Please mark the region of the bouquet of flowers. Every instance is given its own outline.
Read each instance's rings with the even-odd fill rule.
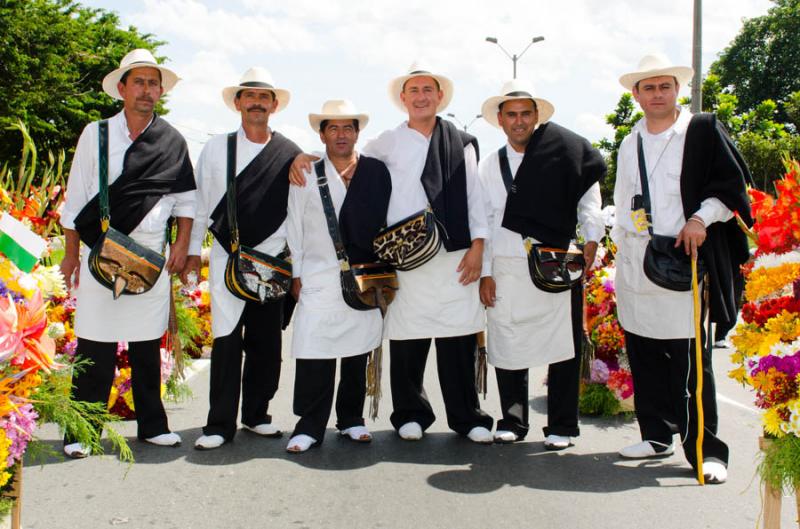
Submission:
[[[750,191],[755,222],[754,231],[751,235],[757,247],[754,261],[744,268],[746,302],[732,340],[735,350],[731,359],[737,367],[730,372],[729,376],[748,386],[755,392],[755,405],[764,410],[762,420],[765,434],[772,439],[760,467],[762,478],[776,489],[797,490],[800,480],[800,182],[800,164],[792,161],[785,176],[776,183],[777,198],[755,190]]]
[[[617,318],[615,291],[615,268],[613,262],[613,252],[602,246],[598,250],[598,266],[589,275],[584,286],[585,294],[585,324],[594,357],[589,359],[588,374],[582,382],[580,409],[583,414],[608,416],[633,411],[633,382],[625,351],[624,333]]]

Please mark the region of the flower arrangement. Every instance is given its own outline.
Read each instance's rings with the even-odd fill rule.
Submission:
[[[800,166],[796,161],[788,164],[788,170],[782,180],[776,182],[776,198],[756,190],[750,190],[755,223],[751,236],[756,245],[755,260],[743,269],[746,278],[745,295],[746,302],[732,340],[735,350],[731,359],[736,366],[728,375],[750,387],[755,393],[755,405],[763,410],[762,423],[766,436],[772,439],[760,465],[761,477],[776,490],[797,490],[800,483],[800,182]]]
[[[581,394],[579,405],[581,412],[585,414],[608,416],[632,411],[633,382],[625,351],[624,333],[617,318],[615,291],[615,268],[613,264],[613,252],[603,246],[599,246],[597,267],[589,275],[585,284],[585,323],[594,357],[589,360],[588,375],[582,382]]]

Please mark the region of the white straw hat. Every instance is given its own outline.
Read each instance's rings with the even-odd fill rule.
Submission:
[[[273,92],[278,102],[275,113],[279,112],[285,108],[288,104],[290,99],[290,93],[288,90],[276,87],[271,75],[267,70],[261,67],[251,67],[241,77],[238,85],[229,86],[223,89],[222,96],[225,103],[231,110],[238,113],[234,102],[236,94],[241,90],[252,89],[258,89],[269,90]]]
[[[359,113],[351,101],[344,99],[339,100],[329,100],[324,103],[320,114],[310,113],[308,117],[310,125],[315,131],[319,132],[322,121],[329,120],[345,120],[350,119],[357,120],[359,125],[359,130],[363,130],[366,126],[369,120],[368,114],[363,113]]]
[[[662,76],[671,76],[675,77],[680,85],[685,86],[692,78],[694,72],[691,67],[674,65],[664,54],[658,53],[646,55],[640,60],[636,71],[622,75],[619,80],[623,87],[630,91],[640,81],[645,79]]]
[[[555,110],[553,104],[545,99],[536,97],[531,84],[528,81],[517,79],[505,82],[500,91],[501,95],[488,98],[483,104],[481,108],[482,115],[485,120],[496,127],[500,126],[498,122],[497,115],[501,104],[507,101],[514,100],[524,100],[529,99],[535,102],[538,113],[538,123],[543,123],[548,121],[553,115]]]
[[[437,81],[443,94],[442,98],[437,108],[437,113],[442,112],[449,104],[452,98],[454,89],[452,81],[448,78],[442,75],[436,73],[423,62],[419,61],[412,64],[409,68],[407,74],[397,77],[391,81],[388,88],[391,101],[403,112],[408,112],[401,100],[400,95],[406,82],[410,79],[416,77],[431,77]]]
[[[164,94],[170,91],[180,79],[176,73],[166,67],[159,65],[150,51],[146,49],[134,49],[123,57],[118,68],[114,70],[105,76],[102,82],[103,90],[111,97],[118,100],[122,99],[117,86],[123,75],[132,69],[146,67],[158,69],[161,73],[161,82]]]

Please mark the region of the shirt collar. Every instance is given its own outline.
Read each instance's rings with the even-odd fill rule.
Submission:
[[[691,113],[687,108],[678,107],[679,111],[680,111],[677,120],[672,125],[672,126],[658,134],[652,134],[647,131],[646,124],[646,118],[642,118],[635,126],[634,128],[637,132],[642,133],[645,137],[669,139],[671,137],[675,134],[685,134],[692,117]]]
[[[132,143],[133,141],[130,137],[130,131],[127,126],[127,118],[126,120],[124,109],[109,120],[115,122],[118,129],[122,135],[125,139]],[[147,125],[142,132],[146,131],[153,122],[155,115],[152,116],[150,121]]]

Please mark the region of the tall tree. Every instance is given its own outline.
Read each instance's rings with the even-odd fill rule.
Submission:
[[[613,204],[613,192],[616,178],[617,158],[618,151],[622,141],[630,132],[632,127],[643,117],[642,111],[636,111],[632,93],[626,92],[620,98],[614,111],[606,116],[606,123],[612,126],[615,130],[614,137],[610,139],[604,138],[597,142],[594,146],[606,153],[606,161],[608,168],[608,172],[601,186],[601,192],[604,204]]]
[[[757,107],[762,101],[771,100],[781,103],[793,92],[800,90],[800,5],[800,0],[773,0],[774,6],[769,9],[766,15],[745,21],[740,32],[711,67],[710,72],[719,76],[722,87],[727,91],[736,95],[738,99],[737,112],[747,112]],[[787,119],[786,110],[779,104],[777,120],[782,122]]]
[[[32,137],[41,151],[71,151],[82,129],[88,122],[112,115],[121,107],[102,91],[101,82],[105,74],[117,67],[122,57],[133,48],[147,48],[154,52],[163,43],[154,39],[152,35],[139,33],[134,26],[121,30],[118,15],[99,9],[86,8],[73,0],[1,0],[0,5],[0,164],[7,162],[12,166],[20,157],[21,139],[17,130],[6,130],[10,125],[20,120],[26,123]],[[157,111],[163,114],[166,110],[160,106]]]

